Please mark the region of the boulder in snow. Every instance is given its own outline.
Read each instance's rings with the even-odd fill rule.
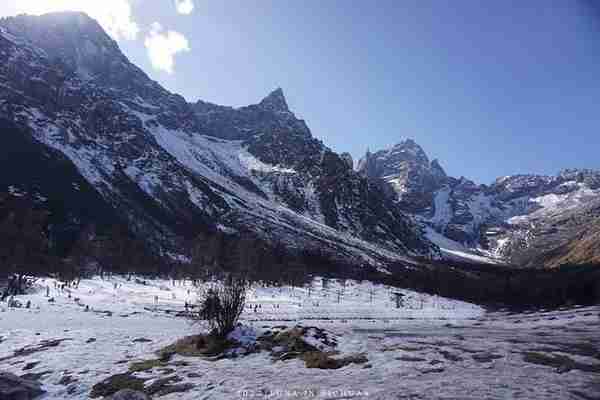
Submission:
[[[24,379],[10,373],[2,372],[0,375],[0,399],[7,400],[27,400],[34,399],[46,392],[41,389],[41,384],[36,381]]]

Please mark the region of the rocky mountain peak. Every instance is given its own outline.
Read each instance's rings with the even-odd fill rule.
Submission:
[[[388,157],[404,161],[412,161],[420,163],[428,164],[429,162],[428,158],[426,154],[422,148],[414,140],[409,138],[410,139],[406,139],[395,145],[388,151]]]
[[[421,147],[412,139],[406,139],[387,149],[381,150],[374,153],[367,151],[366,155],[359,161],[358,170],[365,175],[372,178],[378,178],[402,174],[408,170],[416,168],[430,170],[431,166],[427,155]],[[436,166],[436,175],[440,172]]]
[[[345,152],[340,155],[340,156],[346,163],[349,168],[352,169],[354,168],[354,162],[353,158],[351,154],[347,152]]]
[[[99,77],[110,80],[120,77],[120,81],[133,80],[131,76],[125,77],[133,68],[120,50],[117,43],[109,36],[96,20],[81,12],[58,12],[45,14],[40,16],[21,15],[0,20],[0,26],[7,33],[13,37],[19,38],[20,47],[27,43],[35,48],[42,49],[50,62],[57,65],[68,75],[78,74],[81,79],[86,80]]]
[[[267,110],[274,112],[289,112],[289,108],[282,89],[278,88],[273,91],[259,103],[259,106]]]
[[[446,172],[440,164],[438,160],[439,159],[434,159],[433,161],[432,159],[430,166],[432,171],[434,175],[440,178],[446,178],[447,176]]]
[[[1,19],[0,24],[10,33],[21,38],[25,38],[32,43],[43,48],[51,56],[66,48],[73,47],[81,51],[91,43],[95,45],[105,47],[104,51],[119,52],[118,45],[105,31],[96,20],[81,12],[55,12],[37,16],[25,14]]]
[[[371,179],[379,179],[387,183],[391,193],[406,211],[417,212],[430,209],[432,205],[434,192],[446,183],[447,177],[445,172],[436,159],[430,163],[427,153],[412,139],[405,139],[392,147],[372,153],[370,151],[360,160],[357,168],[359,173]]]

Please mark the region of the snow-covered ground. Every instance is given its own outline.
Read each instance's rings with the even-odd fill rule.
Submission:
[[[324,289],[322,279],[316,279],[309,288],[253,288],[249,294],[247,308],[242,317],[245,324],[260,332],[281,324],[291,327],[297,324],[320,327],[337,340],[340,354],[366,353],[368,364],[352,364],[336,370],[307,369],[301,360],[274,361],[264,352],[237,358],[214,361],[176,356],[166,368],[156,368],[139,375],[150,378],[176,376],[193,386],[188,392],[168,394],[160,399],[314,398],[423,399],[447,398],[474,399],[538,398],[543,399],[575,398],[600,394],[598,373],[574,369],[558,374],[555,368],[525,361],[524,352],[540,352],[568,357],[581,365],[600,368],[599,307],[593,307],[515,314],[508,312],[487,313],[476,305],[366,283],[329,281]],[[175,315],[196,298],[192,284],[155,280],[143,284],[115,277],[104,280],[98,278],[84,281],[69,293],[55,289],[53,280],[38,281],[38,292],[18,298],[23,303],[31,301],[32,309],[5,309],[0,313],[0,369],[18,374],[43,374],[40,378],[49,394],[44,399],[87,399],[92,386],[110,376],[128,371],[131,362],[156,358],[155,351],[184,336],[199,332],[203,328]],[[17,349],[31,349],[47,340],[67,339],[37,352],[13,354]],[[401,308],[395,308],[394,292],[404,294]],[[56,302],[48,303],[46,286]]]
[[[501,264],[502,262],[496,258],[488,257],[481,249],[469,248],[462,244],[452,240],[437,232],[430,227],[425,227],[425,233],[427,238],[438,246],[444,258],[451,259],[449,260],[455,259],[459,261],[466,261],[466,260],[479,263],[494,264]],[[482,254],[475,254],[479,252]]]

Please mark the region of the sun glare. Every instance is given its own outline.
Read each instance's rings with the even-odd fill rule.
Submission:
[[[108,33],[115,39],[121,39],[132,40],[136,38],[140,30],[138,24],[133,20],[131,6],[128,0],[48,0],[44,1],[34,0],[20,0],[17,7],[19,12],[37,15],[50,12],[67,11],[78,11],[86,13],[99,22]]]

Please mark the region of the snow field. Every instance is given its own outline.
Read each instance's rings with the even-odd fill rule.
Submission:
[[[523,352],[571,343],[592,343],[597,332],[599,307],[579,307],[563,310],[546,310],[517,314],[506,311],[486,313],[479,306],[404,290],[397,290],[364,282],[347,281],[344,289],[341,282],[331,280],[323,288],[323,280],[317,277],[310,287],[252,288],[248,295],[249,308],[243,315],[246,324],[231,335],[244,343],[275,326],[299,324],[324,328],[330,337],[335,337],[341,355],[364,353],[368,359],[367,365],[352,364],[337,370],[308,369],[301,360],[273,361],[266,352],[211,362],[200,358],[175,356],[166,368],[157,367],[134,375],[149,379],[147,386],[161,377],[176,376],[194,387],[187,392],[167,395],[159,399],[284,399],[295,398],[387,400],[393,398],[416,398],[504,399],[508,398],[551,399],[569,398],[575,392],[594,395],[594,374],[578,370],[557,374],[552,367],[523,362]],[[31,301],[32,309],[5,309],[0,314],[0,368],[20,375],[24,373],[43,374],[40,379],[48,393],[43,400],[88,399],[92,386],[110,376],[126,372],[132,362],[157,358],[154,352],[182,337],[200,332],[204,328],[166,311],[182,311],[186,300],[194,301],[194,287],[188,282],[179,284],[166,280],[130,281],[121,277],[85,279],[71,294],[54,288],[54,280],[38,280],[36,292],[18,298],[23,303]],[[49,339],[67,339],[58,345],[29,355],[13,357],[15,349],[32,348]],[[594,365],[594,359],[562,351],[555,354],[567,355],[578,362]],[[404,293],[404,306],[397,310],[390,291]],[[60,384],[66,375],[77,379],[73,384]],[[46,286],[56,301],[48,304]],[[254,313],[254,305],[262,306]]]

